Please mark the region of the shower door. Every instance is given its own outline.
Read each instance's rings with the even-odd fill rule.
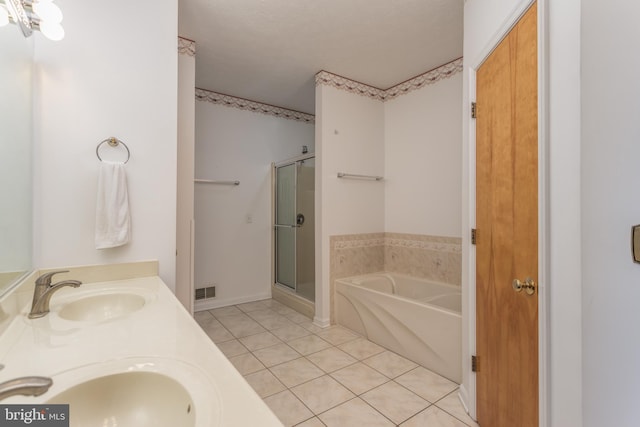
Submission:
[[[288,287],[300,296],[314,302],[315,294],[315,246],[314,242],[315,226],[314,212],[315,166],[315,161],[313,157],[276,165],[275,170],[275,279],[276,283]]]

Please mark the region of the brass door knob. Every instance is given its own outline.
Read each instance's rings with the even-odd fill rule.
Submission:
[[[518,292],[525,291],[527,295],[532,296],[536,291],[536,285],[535,281],[531,278],[527,277],[524,282],[523,282],[518,279],[514,279],[512,283],[512,288],[513,286],[514,291]]]

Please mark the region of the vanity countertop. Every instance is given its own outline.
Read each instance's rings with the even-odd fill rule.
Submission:
[[[1,403],[44,403],[71,381],[104,369],[105,374],[139,369],[158,372],[179,372],[178,377],[187,390],[202,394],[194,406],[199,416],[197,425],[202,427],[225,426],[282,426],[278,419],[183,307],[158,276],[139,278],[101,282],[87,283],[76,289],[70,288],[62,289],[52,296],[49,314],[39,319],[28,319],[30,301],[19,308],[19,312],[0,336],[0,361],[5,367],[0,373],[0,382],[24,376],[44,376],[53,378],[54,384],[48,392],[38,397],[13,396]],[[68,303],[97,295],[131,293],[144,298],[145,304],[140,309],[119,317],[106,313],[96,313],[96,318],[81,320],[67,320],[61,311]],[[209,418],[203,419],[205,412]]]

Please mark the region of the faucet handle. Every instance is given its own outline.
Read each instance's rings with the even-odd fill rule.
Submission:
[[[46,273],[38,277],[36,281],[36,285],[50,285],[52,281],[52,277],[57,274],[62,273],[67,273],[70,271],[68,270],[58,270],[52,272]]]

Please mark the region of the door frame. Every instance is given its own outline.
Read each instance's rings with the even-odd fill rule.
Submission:
[[[549,281],[549,207],[548,124],[548,83],[547,4],[548,0],[537,0],[538,14],[538,178],[538,249],[539,268],[538,301],[539,424],[543,427],[549,425],[550,381],[549,322],[549,293],[546,285]],[[476,101],[476,72],[496,47],[510,31],[535,0],[520,0],[498,30],[484,47],[479,55],[468,62],[467,80],[468,84],[468,99],[470,103]],[[468,354],[463,354],[463,364],[470,364],[471,355],[476,355],[476,253],[470,239],[466,238],[468,277],[468,284],[466,291],[467,319],[467,334],[463,349],[468,348]],[[469,190],[468,209],[469,226],[475,228],[476,221],[476,128],[474,119],[468,119],[470,115],[464,120],[469,120],[468,132],[469,150],[467,170]],[[476,374],[470,373],[466,382],[468,388],[461,386],[460,397],[474,419],[476,418]],[[470,113],[470,105],[464,105],[463,110],[465,115]],[[469,235],[471,230],[463,230],[463,235]]]

